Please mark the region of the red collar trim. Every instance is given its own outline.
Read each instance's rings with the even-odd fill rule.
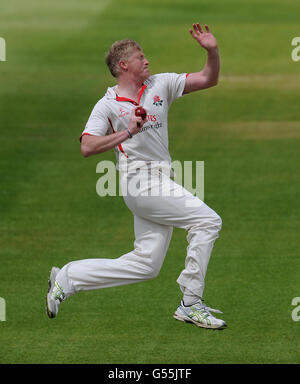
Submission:
[[[133,103],[135,105],[139,105],[141,98],[144,92],[147,87],[148,86],[144,84],[141,89],[138,97],[138,103],[135,101],[129,98],[116,96],[116,101],[124,101]]]

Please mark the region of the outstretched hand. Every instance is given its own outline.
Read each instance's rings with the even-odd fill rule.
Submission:
[[[192,36],[201,46],[207,50],[214,49],[218,47],[217,41],[216,40],[212,33],[210,32],[209,28],[205,23],[205,30],[207,31],[204,31],[199,23],[194,23],[192,28],[189,31]]]

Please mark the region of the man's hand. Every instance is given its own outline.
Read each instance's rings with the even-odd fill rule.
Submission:
[[[198,22],[193,24],[193,29],[190,29],[189,31],[193,38],[204,48],[209,51],[210,50],[218,48],[218,45],[216,40],[212,33],[210,32],[209,27],[205,24],[206,33]]]
[[[146,121],[146,117],[143,121],[143,118],[135,115],[135,111],[139,106],[132,110],[130,120],[129,122],[128,129],[132,135],[134,135],[138,133],[141,129],[143,125]]]
[[[207,61],[205,66],[200,72],[190,73],[187,76],[185,87],[183,93],[188,93],[203,89],[209,88],[216,85],[218,83],[218,79],[220,67],[220,61],[217,42],[215,38],[210,31],[208,26],[205,24],[206,31],[204,31],[199,23],[193,23],[193,29],[188,30],[192,36],[202,47],[206,49],[207,53]]]

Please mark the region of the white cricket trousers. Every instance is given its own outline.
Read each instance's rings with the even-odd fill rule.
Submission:
[[[63,289],[67,297],[79,291],[92,290],[134,283],[156,278],[161,268],[168,249],[174,227],[186,229],[188,243],[187,254],[182,256],[182,265],[185,257],[185,265],[177,280],[183,295],[186,289],[198,297],[203,297],[204,284],[207,267],[214,244],[222,225],[221,219],[216,213],[197,197],[192,194],[171,179],[168,173],[154,168],[151,172],[151,179],[149,183],[149,170],[139,170],[138,179],[136,184],[137,173],[121,173],[122,189],[124,201],[134,215],[134,228],[135,238],[133,250],[117,258],[113,253],[109,259],[103,258],[95,258],[73,261],[65,265],[58,274],[56,279]]]

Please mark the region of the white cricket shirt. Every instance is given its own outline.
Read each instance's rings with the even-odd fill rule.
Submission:
[[[168,148],[168,111],[172,102],[183,95],[187,74],[165,73],[151,76],[145,81],[139,95],[138,104],[134,101],[130,99],[118,96],[115,92],[116,86],[108,88],[105,96],[97,102],[92,111],[81,137],[87,134],[101,136],[128,129],[131,112],[138,105],[143,106],[147,112],[147,119],[140,132],[132,137],[119,144],[115,149],[117,162],[116,167],[121,170],[122,158],[126,159],[128,164],[138,161],[161,161],[171,163],[171,160]]]

